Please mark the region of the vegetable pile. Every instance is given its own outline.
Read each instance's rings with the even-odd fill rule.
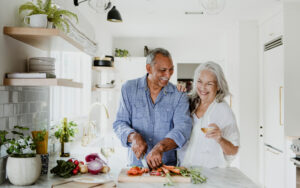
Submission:
[[[66,161],[62,160],[57,160],[57,166],[51,169],[50,171],[51,173],[64,178],[68,178],[72,176],[73,175],[89,173],[95,175],[99,173],[105,173],[109,172],[110,169],[104,161],[100,158],[98,154],[94,153],[90,154],[85,157],[86,163],[85,165],[83,161],[79,161],[75,159],[73,160],[72,158]]]
[[[151,176],[162,176],[167,178],[168,182],[168,183],[164,185],[174,186],[174,183],[172,179],[172,176],[179,176],[190,177],[192,181],[193,184],[197,184],[204,183],[206,182],[207,178],[201,175],[200,169],[192,168],[189,169],[184,167],[180,167],[163,165],[162,166],[158,168],[155,170],[151,170],[150,173]],[[150,169],[146,168],[142,168],[134,166],[127,171],[127,174],[131,176],[139,176],[143,174],[144,173],[148,173]]]
[[[79,168],[79,164],[84,165],[84,163],[77,160],[70,159],[67,161],[61,160],[57,160],[57,166],[55,167],[50,170],[51,173],[64,178],[68,178],[74,175],[78,174]],[[84,172],[85,171],[81,172],[84,173]]]

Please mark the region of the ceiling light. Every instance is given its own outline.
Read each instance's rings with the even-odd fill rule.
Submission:
[[[199,0],[201,4],[201,5],[204,9],[205,13],[210,14],[218,14],[224,9],[225,5],[225,0]]]

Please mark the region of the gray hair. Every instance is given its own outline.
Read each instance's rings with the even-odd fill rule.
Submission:
[[[166,49],[160,48],[156,48],[154,49],[147,55],[146,64],[150,64],[152,67],[155,63],[155,61],[154,60],[157,54],[160,54],[164,56],[169,58],[172,62],[172,58],[170,53]]]
[[[214,62],[210,61],[207,62],[202,64],[201,64],[197,67],[194,73],[194,77],[193,88],[191,92],[189,93],[190,107],[190,111],[193,113],[197,107],[201,102],[201,100],[197,92],[197,82],[203,70],[207,70],[213,73],[215,76],[216,77],[218,90],[215,99],[216,97],[216,102],[222,102],[226,96],[230,94],[228,87],[227,81],[226,80],[222,69],[220,65]]]

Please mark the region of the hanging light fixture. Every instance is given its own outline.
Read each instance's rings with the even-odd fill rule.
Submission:
[[[224,9],[225,5],[225,0],[200,0],[200,2],[205,11],[205,13],[210,14],[218,14]]]
[[[111,9],[110,11],[109,9],[112,4],[110,1],[108,3],[107,0],[96,0],[99,1],[104,1],[102,2],[98,2],[96,3],[97,7],[96,8],[92,7],[97,12],[103,12],[96,9],[100,7],[97,6],[101,5],[99,6],[103,5],[103,7],[102,7],[104,12],[108,10],[109,10],[107,14],[107,21],[114,22],[122,22],[122,20],[121,16],[119,12],[114,5]],[[89,6],[92,6],[91,0],[83,0],[79,2],[78,0],[73,0],[75,6],[79,6],[79,4],[84,2],[89,1]]]
[[[122,22],[122,20],[121,16],[119,12],[114,5],[113,8],[108,12],[107,16],[107,20],[113,22]]]

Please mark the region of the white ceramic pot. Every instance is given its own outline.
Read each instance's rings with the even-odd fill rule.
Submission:
[[[36,157],[25,158],[21,158],[9,157],[7,161],[6,170],[8,178],[11,183],[15,185],[22,185],[20,186],[30,185],[36,182],[39,177],[41,173],[41,160],[40,155],[36,155]]]

